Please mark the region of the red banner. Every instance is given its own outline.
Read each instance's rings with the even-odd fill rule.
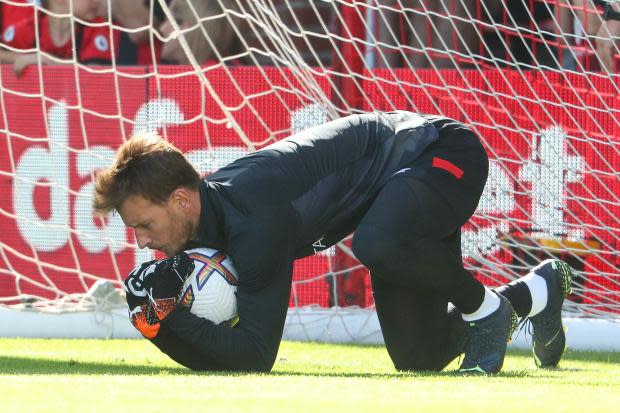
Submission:
[[[328,120],[329,108],[312,102],[330,101],[332,93],[328,76],[321,74],[302,80],[292,72],[266,68],[239,67],[204,71],[206,87],[193,72],[181,67],[158,67],[157,77],[147,68],[131,68],[116,72],[91,73],[77,68],[45,67],[40,74],[33,68],[21,79],[14,78],[11,67],[2,67],[0,89],[0,242],[0,298],[33,295],[54,298],[86,290],[98,277],[120,281],[145,255],[136,252],[132,232],[124,228],[118,216],[112,216],[104,223],[92,217],[92,173],[111,164],[116,147],[134,132],[143,129],[158,130],[182,150],[201,172],[208,173],[244,154],[304,128]],[[373,71],[374,80],[363,82],[364,109],[405,109],[447,115],[471,125],[482,137],[492,160],[489,182],[477,214],[463,232],[463,253],[510,267],[519,253],[501,240],[520,236],[525,244],[544,240],[571,249],[586,273],[596,273],[585,287],[599,292],[595,301],[604,301],[599,291],[620,290],[617,252],[620,248],[620,186],[617,169],[620,164],[618,85],[608,80],[545,72],[413,72],[408,71]],[[332,250],[296,263],[293,305],[371,305],[366,271],[341,272],[356,263],[339,252]],[[488,279],[493,267],[476,265],[479,277]],[[339,276],[320,277],[333,271]]]

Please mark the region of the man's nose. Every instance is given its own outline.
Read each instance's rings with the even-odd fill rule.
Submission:
[[[151,240],[150,239],[142,230],[136,229],[135,231],[135,235],[136,241],[140,249],[142,249],[146,247],[150,244]]]

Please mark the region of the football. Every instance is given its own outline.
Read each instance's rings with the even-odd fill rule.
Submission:
[[[194,262],[194,270],[185,281],[182,290],[180,304],[188,307],[190,311],[198,316],[209,320],[216,324],[224,324],[232,327],[238,322],[236,295],[238,277],[230,259],[220,251],[208,248],[197,248],[185,251]]]

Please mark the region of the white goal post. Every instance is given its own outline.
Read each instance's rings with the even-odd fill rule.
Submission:
[[[466,267],[488,285],[497,286],[525,274],[537,261],[556,256],[570,263],[578,274],[565,309],[570,347],[620,350],[620,76],[616,75],[619,34],[607,28],[601,9],[589,0],[542,0],[501,2],[486,0],[208,0],[149,0],[141,24],[122,17],[123,0],[105,0],[97,18],[76,16],[72,8],[62,13],[36,1],[1,0],[0,77],[0,336],[137,337],[126,317],[120,285],[131,268],[153,256],[137,248],[133,235],[115,214],[105,220],[92,216],[93,177],[97,170],[111,164],[117,146],[140,130],[157,131],[184,151],[201,173],[209,173],[241,156],[308,127],[354,112],[401,109],[449,116],[470,126],[481,138],[491,159],[489,179],[476,214],[463,229],[462,246]],[[296,262],[285,338],[326,341],[380,343],[382,339],[374,310],[368,274],[351,253],[349,238],[322,253]],[[92,38],[95,49],[110,51],[110,62],[86,61],[79,46],[66,56],[55,55],[38,36],[27,46],[13,44],[16,11],[32,19],[33,35],[40,36],[51,20],[70,22],[72,44],[83,45]],[[147,52],[140,64],[124,64],[122,43]]]

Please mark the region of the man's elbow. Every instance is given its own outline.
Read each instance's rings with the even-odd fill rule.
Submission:
[[[253,357],[255,358],[245,360],[237,366],[235,366],[235,370],[237,371],[253,373],[267,373],[271,371],[275,362],[275,358],[267,360],[261,357]]]
[[[278,345],[270,345],[267,342],[258,340],[252,340],[252,345],[248,346],[242,351],[238,352],[243,356],[233,360],[234,365],[236,371],[240,371],[256,373],[267,373],[271,371],[275,363],[277,357],[278,349]]]
[[[184,365],[193,371],[230,371],[234,372],[257,373],[266,373],[270,372],[274,364],[273,362],[268,362],[258,359],[256,360],[249,361],[242,363],[236,363],[226,366],[221,366],[223,365],[216,366],[212,364],[194,363],[190,365]]]
[[[251,370],[248,371],[259,373],[267,373],[271,371],[273,367],[274,363],[272,361],[271,363],[265,362],[259,362],[252,366]]]
[[[254,348],[251,350],[247,349],[242,352],[237,352],[237,356],[229,355],[225,357],[214,357],[204,354],[190,366],[186,366],[197,371],[228,371],[254,373],[267,373],[271,371],[275,363],[277,355],[277,350],[264,352]]]

